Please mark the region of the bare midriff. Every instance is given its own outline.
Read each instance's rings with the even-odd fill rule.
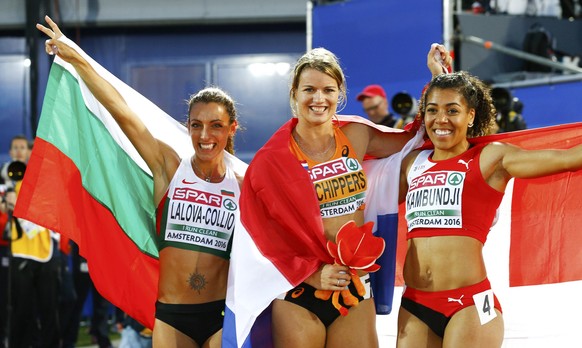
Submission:
[[[160,278],[158,284],[158,299],[160,302],[173,304],[192,304],[205,303],[225,299],[226,295],[229,261],[223,258],[207,253],[187,250],[171,247],[167,247],[160,251],[159,259],[160,265]]]
[[[425,291],[438,291],[454,289],[475,284],[485,279],[487,275],[482,255],[483,244],[474,238],[463,236],[439,236],[437,237],[429,237],[413,238],[408,240],[408,247],[403,274],[406,286]]]

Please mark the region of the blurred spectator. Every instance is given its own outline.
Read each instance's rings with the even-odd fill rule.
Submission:
[[[10,250],[9,259],[8,278],[9,282],[7,300],[9,306],[8,317],[8,347],[58,347],[60,343],[60,325],[58,317],[58,302],[59,288],[60,252],[58,247],[59,235],[43,227],[22,219],[13,218],[8,220]],[[16,202],[22,179],[9,175],[4,177],[5,183],[8,187],[1,209],[11,217]],[[16,136],[11,140],[10,155],[12,161],[27,162],[30,155],[31,146],[26,137]]]
[[[84,306],[90,292],[92,312],[89,331],[93,341],[97,344],[99,348],[107,348],[112,346],[109,336],[110,331],[109,322],[109,314],[112,307],[110,303],[98,293],[90,277],[86,260],[80,255],[77,244],[71,241],[71,256],[70,265],[72,281],[74,285],[75,301],[71,309],[67,314],[66,322],[63,326],[63,348],[73,348],[77,339]]]
[[[6,209],[2,208],[0,211],[0,232],[3,236],[0,239],[0,284],[4,284],[0,288],[0,348],[6,348],[8,318],[9,302],[8,304],[9,267],[10,246],[8,240],[10,236],[10,232],[7,228],[8,216]],[[16,135],[11,141],[9,148],[9,157],[15,160],[26,163],[29,155],[29,146],[28,139],[23,135]],[[3,203],[5,199],[6,191],[14,189],[14,182],[8,177],[8,166],[11,162],[5,162],[0,168],[0,196]]]
[[[475,14],[492,13],[494,10],[495,3],[494,5],[495,0],[492,1],[486,0],[462,0],[460,3],[461,11],[467,12],[471,12]],[[492,3],[490,7],[490,2]]]
[[[512,96],[511,92],[505,88],[497,87],[492,89],[491,94],[494,105],[497,111],[496,123],[498,128],[496,133],[508,132],[513,131],[527,129],[526,123],[522,115],[523,107],[523,103],[517,98]]]
[[[6,330],[8,311],[8,304],[7,300],[9,279],[8,278],[9,274],[8,270],[9,262],[9,243],[3,238],[4,232],[8,218],[8,215],[4,212],[0,211],[0,234],[2,234],[2,238],[0,238],[0,285],[0,310],[0,348],[6,348],[5,342],[7,338]],[[0,190],[0,199],[4,200],[5,186],[2,182]]]
[[[490,1],[480,1],[487,3],[488,8],[486,12],[514,15],[543,16],[560,17],[561,12],[560,7],[560,0],[492,0]]]
[[[379,85],[367,85],[357,97],[357,100],[362,103],[362,106],[369,119],[376,124],[381,124],[390,127],[394,127],[397,121],[397,120],[388,110],[389,106],[384,89]]]
[[[72,261],[73,257],[72,253],[66,254],[63,253],[61,259],[61,285],[59,307],[60,305],[60,311],[59,316],[62,330],[61,343],[62,344],[61,348],[74,348],[77,338],[77,332],[72,333],[73,330],[78,330],[80,315],[76,311],[76,306],[78,298],[73,279],[73,263]],[[69,243],[71,244],[74,242],[70,241]],[[71,245],[69,249],[72,249]]]
[[[117,309],[116,314],[118,331],[120,332],[121,338],[120,343],[118,348],[152,348],[152,331],[144,326],[134,319],[130,317],[119,309]]]

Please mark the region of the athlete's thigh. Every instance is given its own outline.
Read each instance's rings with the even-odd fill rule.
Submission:
[[[274,300],[272,310],[272,324],[273,340],[275,347],[288,348],[299,347],[312,348],[323,348],[325,345],[326,329],[322,322],[310,311],[300,306],[284,300]]]
[[[220,348],[222,345],[222,329],[221,329],[215,333],[206,340],[206,341],[202,346],[202,348]]]
[[[174,348],[199,348],[196,342],[186,335],[164,322],[160,320],[156,319],[154,325],[152,340],[152,344],[154,348],[163,347]]]
[[[504,329],[504,323],[502,315],[499,311],[495,309],[497,315],[494,319],[482,325],[477,310],[475,306],[470,306],[456,313],[449,322],[445,331],[445,336],[443,342],[443,347],[490,347],[501,347],[503,341]]]
[[[328,327],[326,348],[341,348],[346,347],[369,348],[375,348],[379,346],[376,325],[376,315],[374,302],[372,298],[361,301],[357,306],[350,308],[347,316],[340,316]]]
[[[421,320],[417,317],[401,307],[398,314],[397,346],[401,348],[412,348],[423,347],[432,348],[430,347],[439,348],[442,346],[442,339],[436,334]]]

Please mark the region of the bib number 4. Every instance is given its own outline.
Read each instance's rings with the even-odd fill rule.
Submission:
[[[490,289],[483,292],[473,295],[473,299],[478,313],[481,325],[483,325],[494,319],[497,315],[494,306],[494,296],[493,291]]]

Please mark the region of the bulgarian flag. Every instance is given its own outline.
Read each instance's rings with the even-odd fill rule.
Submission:
[[[158,276],[158,253],[155,240],[155,206],[153,200],[153,182],[151,173],[143,160],[104,107],[98,103],[71,65],[56,57],[52,66],[33,150],[25,175],[14,214],[69,237],[79,245],[80,252],[87,260],[91,278],[102,295],[133,318],[149,327],[153,328]],[[187,129],[152,103],[101,67],[72,42],[63,38],[89,61],[101,76],[108,80],[122,95],[129,105],[143,121],[154,136],[168,144],[183,158],[193,155],[193,149]],[[247,165],[225,152],[226,164],[244,169]]]

